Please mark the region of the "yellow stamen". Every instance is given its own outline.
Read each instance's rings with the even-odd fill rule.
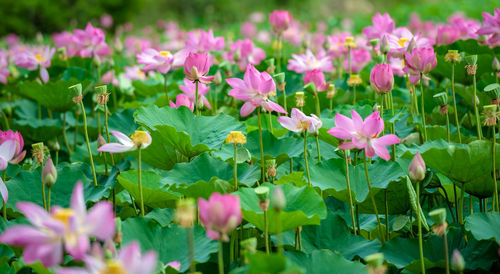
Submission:
[[[239,131],[231,131],[228,135],[225,141],[226,143],[241,144],[245,144],[246,142],[246,137]]]
[[[39,64],[40,63],[46,61],[46,58],[42,57],[44,56],[40,54],[36,54],[35,57],[35,58]]]
[[[106,264],[105,268],[100,271],[100,274],[126,274],[128,273],[122,263],[118,261],[114,260],[108,260],[106,263]]]
[[[406,38],[400,38],[398,41],[398,45],[399,43],[400,47],[404,47],[404,44],[410,39]]]
[[[130,137],[133,143],[138,147],[144,146],[145,145],[149,145],[151,142],[151,138],[149,134],[147,132],[143,131],[135,131]]]
[[[171,55],[171,52],[169,51],[161,51],[160,50],[159,55],[163,56],[167,57],[165,56]]]
[[[309,129],[310,123],[307,121],[300,121],[296,124],[297,128],[298,128],[302,130],[303,131],[307,131]]]
[[[74,211],[71,209],[66,209],[62,208],[55,211],[52,215],[53,218],[58,220],[65,224],[67,226],[69,226],[69,220],[73,215],[74,217]]]

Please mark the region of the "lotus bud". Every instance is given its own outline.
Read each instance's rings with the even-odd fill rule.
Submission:
[[[276,67],[275,66],[275,62],[274,58],[270,58],[270,59],[265,60],[265,65],[266,63],[267,67],[266,71],[270,74],[273,75]]]
[[[492,67],[493,71],[498,72],[500,71],[500,63],[498,59],[496,58],[498,57],[494,57],[492,64]]]
[[[276,186],[273,191],[272,197],[272,201],[273,207],[275,210],[283,210],[286,206],[286,199],[283,191],[281,187],[280,186]]]
[[[426,168],[425,163],[419,152],[417,152],[410,164],[408,172],[411,179],[416,182],[422,181],[425,177]]]
[[[367,255],[369,256],[365,257],[365,262],[366,260],[367,264],[375,268],[382,266],[382,265],[384,261],[384,257],[383,253],[374,253],[376,254]]]
[[[383,64],[385,60],[384,56],[382,55],[376,55],[374,58],[375,63],[378,64]]]
[[[222,83],[222,76],[220,70],[219,70],[215,73],[213,81],[214,83],[214,85],[218,85]]]
[[[485,93],[490,96],[490,98],[495,100],[500,97],[500,84],[494,83],[492,84],[490,84],[485,87],[484,90]]]
[[[48,158],[42,170],[42,183],[48,187],[50,187],[56,183],[57,177],[57,171],[51,159],[52,158]]]
[[[106,144],[106,140],[104,139],[102,135],[99,134],[98,138],[97,139],[97,144],[98,148],[99,148],[105,144]]]
[[[440,92],[442,93],[438,93],[433,96],[434,101],[440,106],[444,106],[448,104],[448,94],[445,92]]]
[[[491,104],[493,105],[488,105],[484,106],[484,110],[485,120],[484,125],[491,126],[496,126],[497,122],[497,115],[498,117],[497,110],[497,105],[495,104]]]
[[[407,47],[407,52],[412,53],[412,52],[416,47],[416,42],[414,38],[414,36],[410,41]]]
[[[438,208],[440,209],[436,209],[430,212],[429,211],[429,215],[433,220],[436,225],[440,225],[445,223],[446,221],[446,210],[443,208]]]
[[[259,186],[254,190],[259,200],[259,206],[262,211],[266,211],[268,209],[269,203],[268,195],[269,193],[269,188],[265,186]]]
[[[372,47],[377,47],[375,46],[379,43],[380,39],[373,39],[369,40],[369,42]]]
[[[300,91],[295,93],[296,105],[298,107],[303,107],[305,102],[305,97],[304,92]]]
[[[73,85],[69,87],[70,92],[72,93],[73,97],[72,99],[75,104],[77,104],[81,103],[83,97],[82,92],[82,87],[81,83],[80,83]]]
[[[32,144],[32,154],[35,159],[36,162],[41,164],[43,162],[45,154],[45,148],[43,142],[39,142],[39,143]]]
[[[458,51],[459,50],[448,50],[448,51],[444,58],[446,62],[456,63],[461,61],[461,57]]]
[[[308,83],[304,86],[304,90],[309,93],[314,94],[316,94],[317,90],[315,85],[314,82],[310,82]]]
[[[59,151],[60,150],[60,146],[57,140],[51,140],[48,142],[48,146],[51,147],[49,148],[55,151]]]
[[[454,270],[460,273],[462,273],[465,269],[465,261],[463,257],[460,252],[456,249],[453,251],[452,260],[452,266]]]
[[[121,218],[117,217],[116,219],[115,217],[115,222],[116,232],[114,236],[113,241],[114,242],[118,244],[121,244],[122,240],[122,223]]]
[[[191,227],[193,224],[196,217],[196,210],[195,203],[194,199],[190,198],[184,198],[186,199],[182,199],[178,200],[177,205],[177,209],[175,219],[178,224],[182,227]]]
[[[238,144],[245,144],[246,142],[246,138],[244,134],[243,134],[239,131],[231,131],[226,138],[225,142],[227,143]]]
[[[334,84],[330,84],[327,90],[326,97],[326,98],[330,99],[334,97],[337,93],[337,91]]]
[[[274,159],[270,159],[265,161],[267,173],[268,176],[273,178],[276,177],[276,160]]]
[[[388,39],[386,35],[384,35],[380,43],[380,51],[385,55],[387,55],[389,53],[390,49],[390,47]]]

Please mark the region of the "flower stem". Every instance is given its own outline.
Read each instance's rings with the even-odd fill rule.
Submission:
[[[420,82],[421,100],[421,111],[422,125],[423,131],[422,129],[423,137],[423,141],[426,142],[427,140],[426,124],[425,119],[425,113],[424,102],[424,98],[423,79],[423,73],[421,73],[420,78]]]
[[[7,206],[5,200],[3,200],[3,216],[6,221],[7,219]],[[3,182],[5,185],[6,179],[6,168],[3,172]]]
[[[261,112],[260,108],[261,107],[257,108],[258,121],[259,139],[260,148],[261,164],[261,182],[263,183],[265,182],[264,175],[264,157],[263,146],[262,131]]]
[[[188,239],[189,255],[190,269],[190,273],[195,273],[196,271],[195,267],[194,254],[194,235],[193,226],[191,226],[186,228]]]
[[[450,141],[450,130],[449,115],[447,111],[446,115],[446,119],[447,133],[447,140],[449,144]]]
[[[304,134],[304,156],[305,166],[308,182],[309,187],[312,187],[310,177],[307,155],[307,131],[305,131]]]
[[[218,263],[219,273],[220,274],[224,274],[224,269],[223,252],[223,242],[221,237],[219,240]]]
[[[315,137],[316,143],[317,153],[318,159],[318,163],[322,162],[321,161],[320,147],[319,144],[319,135],[316,135]]]
[[[463,215],[464,203],[464,196],[465,192],[464,183],[462,183],[461,186],[461,192],[459,204],[459,212],[458,210],[459,217],[459,221],[462,226],[464,223]]]
[[[273,134],[272,118],[272,115],[270,110],[268,113],[269,127],[270,133]]]
[[[88,138],[87,123],[86,114],[83,102],[80,102],[81,109],[82,111],[84,126],[84,133],[88,151],[90,160],[93,177],[94,182],[94,186],[97,186],[97,178],[91,150],[90,145],[89,136]]]
[[[270,251],[269,246],[269,241],[268,224],[268,212],[267,208],[264,212],[264,229],[265,245],[265,249],[267,254],[269,254]]]
[[[454,106],[454,113],[457,130],[458,133],[459,143],[462,143],[461,137],[460,126],[458,118],[458,111],[456,101],[455,91],[454,84],[454,71],[455,65],[456,64],[452,63],[451,72],[451,87],[453,100]],[[474,102],[476,100],[475,97],[473,98]]]
[[[445,230],[443,237],[444,250],[445,256],[445,266],[446,272],[444,273],[448,274],[450,273],[449,260],[448,250],[447,235],[446,231]]]
[[[104,104],[104,114],[105,128],[107,140],[108,143],[110,143],[110,137],[108,125],[108,111],[107,104]],[[113,154],[110,153],[111,161],[111,165],[113,166],[115,165],[114,161],[114,157]]]
[[[141,168],[141,148],[139,145],[138,152],[138,184],[140,200],[140,208],[142,217],[146,216],[145,215],[144,209],[143,192],[142,187]]]
[[[45,188],[45,184],[42,183],[42,200],[44,209],[47,210],[46,197]]]
[[[282,210],[278,209],[276,211],[276,232],[277,244],[278,254],[283,254],[282,241],[281,228],[281,224],[280,215],[281,211]]]
[[[51,206],[51,187],[49,186],[47,186],[47,211],[50,212]]]
[[[375,198],[372,190],[370,181],[369,176],[367,165],[367,161],[366,152],[364,154],[364,166],[367,182],[369,193],[372,203],[376,217],[378,225],[379,230],[379,234],[383,244],[384,242],[384,235],[381,224],[380,219],[378,214],[378,210],[376,204]]]
[[[237,170],[237,145],[238,144],[234,143],[234,155],[233,159],[234,161],[233,172],[234,184],[235,190],[238,190]]]
[[[351,215],[353,229],[354,235],[357,235],[356,226],[354,215],[353,203],[351,189],[349,171],[349,166],[347,153],[348,155],[349,151],[350,150],[345,150],[344,153],[345,170],[347,187],[349,200],[350,215]]]
[[[478,109],[476,97],[477,92],[476,83],[476,76],[474,73],[473,78],[473,93],[474,107],[476,122],[476,126],[478,138],[480,140],[482,139],[480,119]]]
[[[388,198],[388,193],[387,189],[384,190],[385,210],[385,217],[386,233],[386,237],[388,241],[389,239],[389,215]]]
[[[496,178],[496,161],[495,157],[496,151],[496,137],[495,126],[492,126],[493,133],[492,148],[492,163],[494,191],[494,193],[492,199],[494,200],[495,208],[492,208],[493,211],[499,212],[499,202],[497,185]]]
[[[396,122],[394,118],[394,110],[393,97],[392,92],[389,92],[389,98],[388,98],[390,103],[391,113],[393,121],[391,124],[391,134],[395,134],[395,122]],[[392,146],[392,151],[391,160],[394,161],[396,160],[396,146],[394,143]]]
[[[66,112],[64,112],[63,115],[63,126],[62,124],[63,130],[62,128],[63,139],[66,147],[68,151],[68,154],[71,155],[73,151],[72,150],[69,145],[68,138],[67,140],[66,127]]]
[[[166,97],[167,105],[169,102],[168,88],[167,85],[167,75],[166,73],[162,76],[164,76],[164,90]]]
[[[199,81],[195,81],[195,105],[196,115],[200,115],[198,104],[198,95],[199,91],[198,88]]]
[[[425,274],[425,264],[423,252],[423,248],[422,229],[421,214],[418,212],[416,212],[417,219],[418,225],[419,248],[420,259],[421,269],[421,273]],[[420,207],[420,182],[416,182],[417,205],[418,210]]]
[[[320,117],[321,112],[320,108],[319,95],[319,93],[316,93],[314,97],[315,97],[315,104],[316,110],[316,114],[318,117],[319,119]]]
[[[73,149],[75,149],[77,145],[78,128],[79,118],[79,116],[76,110],[75,113],[75,123],[74,140]]]

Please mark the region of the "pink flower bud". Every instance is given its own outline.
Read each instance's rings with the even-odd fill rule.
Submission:
[[[236,228],[241,223],[242,215],[239,197],[231,194],[226,194],[222,195],[219,193],[213,193],[210,197],[208,201],[200,197],[198,201],[199,207],[199,216],[201,221],[207,230],[207,237],[216,240],[222,237],[222,241],[229,241],[228,234]]]
[[[422,181],[425,177],[425,172],[426,168],[425,163],[419,152],[417,152],[410,164],[408,172],[410,177],[413,181]]]
[[[197,81],[201,82],[205,84],[209,84],[213,80],[214,76],[206,76],[208,73],[212,64],[212,58],[209,54],[205,53],[196,53],[191,52],[186,58],[184,67],[184,71],[186,78],[194,82]]]
[[[47,186],[49,187],[55,184],[57,179],[57,171],[55,167],[51,158],[48,158],[43,168],[42,173],[42,183]]]
[[[370,83],[375,92],[379,94],[383,94],[392,91],[394,84],[394,78],[392,70],[390,65],[386,64],[377,64],[372,68],[370,75]]]
[[[275,32],[280,33],[281,33],[288,29],[293,19],[292,18],[288,11],[284,10],[274,10],[269,16],[269,20],[272,27]]]

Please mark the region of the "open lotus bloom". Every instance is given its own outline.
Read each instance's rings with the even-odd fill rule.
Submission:
[[[85,268],[78,267],[70,268],[61,268],[56,271],[57,274],[89,274],[102,273],[119,274],[123,273],[132,274],[150,274],[154,273],[157,265],[157,253],[154,251],[149,251],[142,255],[140,244],[136,241],[133,241],[122,247],[117,253],[114,249],[114,245],[110,244],[106,245],[111,247],[108,253],[111,253],[111,259],[97,244],[93,250],[92,254],[85,256],[84,260],[85,264]],[[180,265],[176,269],[180,269]]]
[[[500,9],[496,8],[495,7],[494,14],[492,15],[486,12],[482,14],[483,16],[483,27],[482,27],[477,30],[477,34],[482,35],[490,35],[488,39],[488,43],[493,46],[497,46],[500,45]]]
[[[151,48],[147,48],[141,53],[137,55],[137,62],[140,64],[144,64],[142,71],[146,72],[155,71],[164,74],[168,72],[173,69],[181,67],[184,63],[186,58],[187,52],[186,50],[181,50],[174,54],[168,51],[158,51]]]
[[[384,126],[384,122],[381,118],[378,111],[374,112],[363,121],[362,117],[353,109],[351,112],[352,119],[349,118],[341,114],[337,113],[335,117],[335,127],[331,128],[328,133],[342,140],[352,140],[339,146],[339,149],[354,149],[352,148],[364,149],[367,157],[372,158],[376,154],[386,161],[390,159],[390,155],[386,147],[386,146],[399,143],[399,139],[395,134],[390,134],[379,137],[379,134],[383,132]]]
[[[150,145],[152,141],[151,137],[148,132],[144,131],[137,131],[133,133],[130,137],[120,132],[116,131],[110,131],[115,136],[119,143],[111,143],[105,144],[98,148],[98,151],[103,152],[115,153],[119,153],[136,150],[140,147],[141,149],[145,149]]]
[[[376,13],[372,18],[372,26],[368,26],[363,29],[363,35],[368,39],[377,39],[381,38],[385,34],[390,34],[394,31],[395,27],[395,23],[393,19],[391,18],[389,14],[385,13],[382,16],[380,13]]]
[[[25,68],[29,70],[33,70],[40,69],[40,79],[45,83],[49,81],[49,74],[47,69],[51,64],[51,60],[55,52],[55,48],[51,48],[49,45],[44,48],[33,48],[32,50],[28,50],[22,51],[16,54],[14,62],[18,67]]]
[[[12,160],[15,155],[16,149],[16,142],[13,140],[6,140],[6,141],[0,144],[0,171],[2,171],[6,169],[8,165],[8,163]],[[0,176],[0,193],[2,196],[4,202],[6,203],[8,199],[8,191],[5,184]]]
[[[225,45],[225,37],[215,37],[212,28],[208,32],[203,30],[198,33],[192,32],[187,33],[188,38],[185,43],[186,50],[197,52],[197,51],[201,52],[208,51],[216,51],[223,50]]]
[[[233,88],[229,91],[229,95],[237,99],[245,101],[240,111],[241,116],[246,116],[252,113],[256,108],[261,106],[268,111],[275,111],[281,113],[287,113],[280,105],[273,102],[267,97],[276,91],[276,86],[272,77],[266,72],[261,73],[253,66],[249,64],[244,75],[244,79],[234,78],[226,79],[226,82]]]
[[[192,109],[195,103],[196,91],[196,84],[186,78],[184,80],[184,85],[179,86],[180,89],[183,93],[189,100],[192,106],[189,106],[190,109]],[[209,92],[210,88],[210,87],[202,83],[198,83],[198,102],[202,102],[204,107],[205,106],[210,109],[212,108],[208,100],[205,95]]]
[[[316,115],[312,114],[309,116],[306,115],[297,108],[293,108],[291,112],[291,117],[281,116],[277,119],[283,127],[289,130],[297,133],[308,132],[317,135],[322,125],[321,121]]]
[[[88,23],[85,29],[75,29],[72,38],[73,42],[77,49],[76,54],[83,58],[92,57],[101,57],[106,56],[111,54],[111,50],[107,44],[106,44],[104,31],[102,29],[93,27],[91,23]]]
[[[207,230],[207,237],[216,240],[222,237],[222,241],[229,241],[228,235],[239,225],[242,219],[242,215],[239,196],[228,194],[213,193],[210,197],[208,201],[199,197],[198,203],[200,220]]]
[[[195,53],[191,52],[187,57],[184,64],[184,71],[186,78],[194,82],[197,81],[208,85],[213,80],[214,76],[206,76],[208,73],[212,64],[212,58],[209,54],[205,53]]]
[[[329,72],[333,70],[332,60],[329,55],[319,54],[316,56],[312,53],[310,49],[307,49],[305,54],[295,55],[297,54],[292,54],[293,59],[289,59],[289,63],[287,67],[290,70],[292,70],[298,73],[304,73],[308,71],[315,70],[317,69],[323,72]]]
[[[88,213],[86,209],[82,183],[78,182],[75,187],[71,199],[71,208],[53,207],[50,214],[43,208],[33,203],[27,202],[21,202],[17,203],[17,207],[31,223],[31,225],[14,225],[5,230],[0,237],[0,242],[7,244],[24,247],[23,258],[26,263],[30,263],[40,260],[45,267],[50,267],[61,263],[63,258],[63,244],[66,251],[77,260],[82,260],[90,247],[90,237],[103,241],[111,240],[115,232],[115,227],[114,214],[112,204],[107,201],[98,202]]]
[[[416,84],[420,79],[420,74],[426,74],[433,70],[437,64],[436,54],[432,48],[416,48],[410,53],[405,51],[405,60],[406,68],[410,76],[410,80],[412,84]]]

